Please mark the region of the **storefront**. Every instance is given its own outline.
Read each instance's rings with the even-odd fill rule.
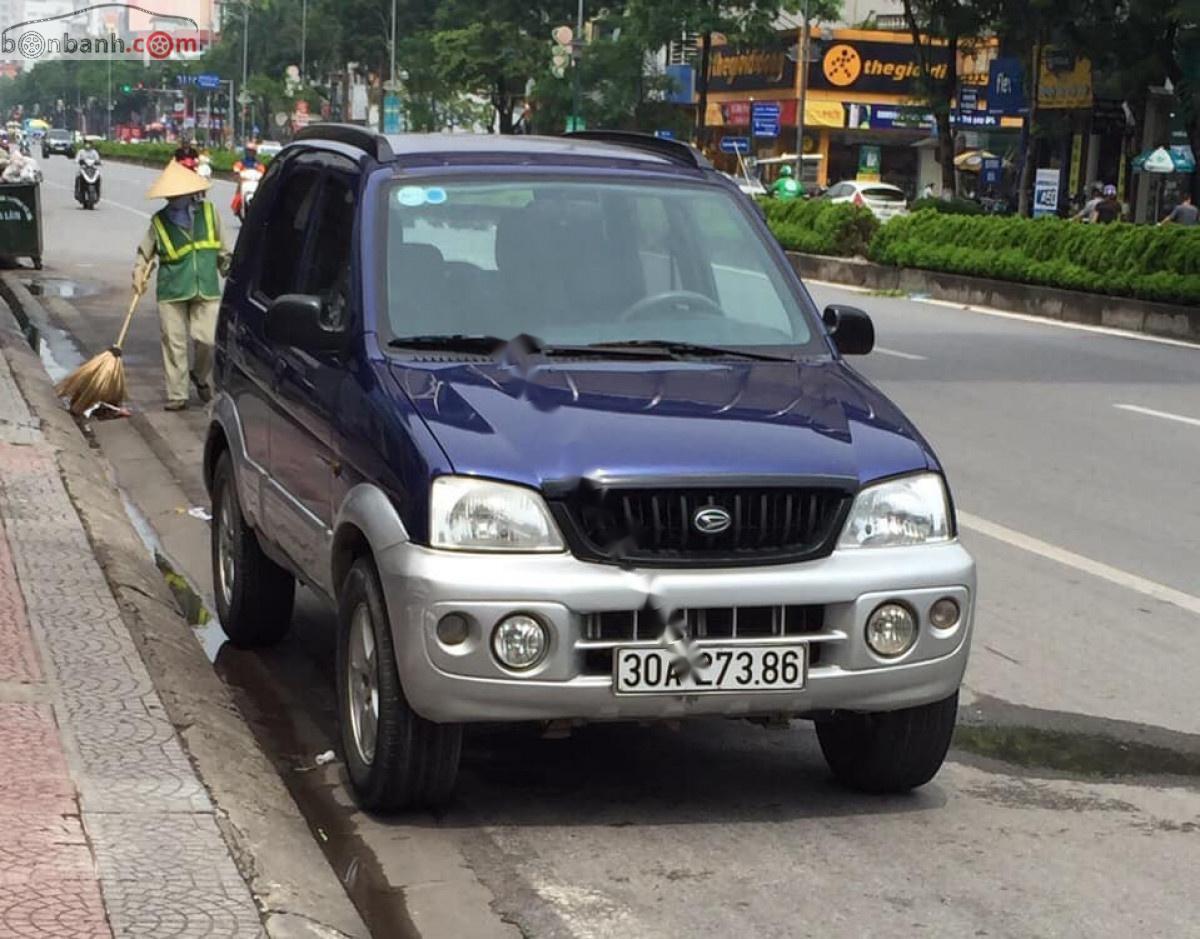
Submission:
[[[941,183],[934,147],[922,146],[936,131],[933,115],[917,104],[919,61],[910,36],[898,32],[812,29],[804,120],[804,152],[820,158],[804,164],[808,180],[822,187],[866,173],[897,185],[913,196],[928,182]],[[713,50],[705,147],[721,166],[738,162],[733,153],[745,149],[760,159],[796,152],[796,117],[801,78],[796,64],[800,33],[787,33],[772,48],[749,51],[719,47]],[[1010,133],[1015,141],[1020,118],[1003,118],[987,114],[988,65],[996,53],[996,41],[983,41],[957,57],[960,86],[970,89],[953,119],[957,130],[966,135],[965,146],[980,147],[997,144],[990,135]],[[946,46],[933,46],[930,67],[937,78],[949,69],[949,52]],[[766,105],[778,105],[778,127],[754,119]]]

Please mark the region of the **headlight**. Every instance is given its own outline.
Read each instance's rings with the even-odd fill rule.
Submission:
[[[923,544],[950,540],[948,499],[942,477],[933,473],[923,473],[886,481],[862,490],[856,498],[839,541],[838,548],[887,547]]]
[[[437,549],[528,552],[554,552],[563,550],[564,545],[547,507],[538,493],[519,486],[466,477],[445,476],[434,479],[431,495],[431,545]]]

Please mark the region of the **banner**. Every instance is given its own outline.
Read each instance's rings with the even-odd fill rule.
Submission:
[[[859,149],[859,164],[856,179],[860,181],[875,182],[880,181],[881,167],[881,147],[873,145],[862,145]]]
[[[789,59],[784,48],[761,50],[741,50],[731,47],[717,47],[712,50],[709,72],[709,90],[716,92],[723,91],[752,90],[767,88],[794,88],[796,64]]]
[[[1023,69],[1021,61],[1016,58],[1008,57],[996,59],[989,64],[988,83],[986,94],[988,114],[1014,116],[1025,113],[1029,108],[1025,97]]]
[[[1091,109],[1093,102],[1092,71],[1090,59],[1047,45],[1041,50],[1038,95],[1038,106],[1047,109]]]
[[[1057,214],[1059,192],[1061,175],[1061,171],[1057,169],[1037,169],[1036,174],[1034,192],[1033,214],[1034,218]]]
[[[912,43],[848,40],[838,40],[829,45],[820,61],[811,64],[809,70],[809,88],[859,92],[883,92],[912,97],[918,92],[917,80],[921,72],[916,50]],[[949,70],[949,52],[945,45],[935,45],[929,49],[932,78],[944,79]]]

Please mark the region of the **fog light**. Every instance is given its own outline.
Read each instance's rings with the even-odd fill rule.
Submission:
[[[885,657],[897,657],[908,651],[915,642],[917,635],[917,625],[914,617],[907,607],[895,602],[881,604],[870,616],[866,628],[866,640],[871,649],[879,655]]]
[[[437,624],[436,633],[439,641],[446,645],[451,646],[462,644],[469,636],[469,623],[463,615],[456,613],[451,613],[443,617]]]
[[[938,629],[944,630],[952,628],[958,623],[960,616],[960,609],[956,599],[945,597],[934,603],[929,612],[929,618],[931,625]]]
[[[506,618],[498,624],[493,633],[492,644],[493,653],[502,664],[511,669],[522,670],[532,668],[543,659],[548,649],[549,639],[546,629],[539,621],[525,614],[516,614]]]

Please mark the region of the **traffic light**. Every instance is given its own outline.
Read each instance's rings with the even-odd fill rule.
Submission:
[[[123,84],[121,87],[121,91],[127,94],[132,91],[132,86],[129,84]]]

